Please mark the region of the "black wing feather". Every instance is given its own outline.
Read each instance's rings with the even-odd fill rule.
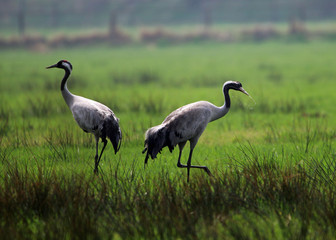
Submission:
[[[147,152],[145,160],[145,164],[147,163],[149,156],[153,159],[155,159],[158,153],[160,153],[163,148],[167,146],[168,146],[169,150],[172,151],[174,147],[171,143],[169,139],[169,132],[167,126],[163,126],[165,127],[154,127],[149,129],[146,134],[145,144],[145,148],[143,151],[144,154],[147,150]]]
[[[110,140],[113,146],[115,152],[116,154],[119,150],[121,145],[122,138],[122,134],[119,125],[119,119],[112,116],[111,117],[106,119],[104,123],[104,127],[106,131],[106,135]]]

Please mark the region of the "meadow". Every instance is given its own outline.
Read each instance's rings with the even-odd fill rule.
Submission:
[[[25,49],[1,49],[0,80],[0,236],[4,239],[159,239],[332,239],[336,233],[336,191],[335,110],[336,94],[335,41],[312,41],[280,40],[257,43],[247,42],[221,44],[212,42],[177,44],[112,46],[106,45],[99,46],[47,49],[39,52]],[[255,101],[238,92],[231,91],[232,108],[225,117],[209,124],[194,151],[192,164],[207,165],[214,175],[210,177],[195,169],[191,170],[190,184],[186,182],[186,171],[176,168],[178,149],[171,154],[167,148],[144,168],[143,144],[145,131],[150,127],[161,123],[170,112],[183,105],[200,100],[207,100],[219,106],[223,104],[222,84],[228,80],[239,80]],[[60,70],[46,70],[45,67],[55,63],[61,59],[68,59],[72,64],[74,69],[67,85],[72,93],[99,101],[110,107],[120,119],[123,141],[120,152],[114,156],[112,145],[108,144],[100,164],[100,175],[94,175],[94,138],[81,130],[75,122],[60,92],[60,82],[64,73]],[[186,162],[189,149],[187,144],[181,162]]]

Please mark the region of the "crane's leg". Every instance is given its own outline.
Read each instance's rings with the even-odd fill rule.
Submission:
[[[98,150],[99,136],[98,138],[96,137],[95,136],[96,144],[96,151],[95,160],[95,164],[94,173],[97,174],[98,174]]]
[[[188,157],[187,167],[188,173],[187,177],[187,181],[189,182],[190,168],[196,168],[203,169],[209,176],[213,176],[212,175],[210,171],[207,166],[203,166],[191,165],[191,162],[193,150],[195,148],[190,148],[189,159]]]
[[[203,169],[209,176],[213,176],[212,175],[209,169],[205,166],[203,166],[191,165],[191,162],[193,150],[195,148],[191,147],[190,150],[189,156],[188,160],[187,165],[184,165],[180,163],[180,160],[183,148],[185,144],[185,142],[182,147],[182,149],[180,145],[180,151],[177,166],[180,168],[187,168],[187,182],[189,182],[190,170],[190,168],[196,168]]]
[[[98,159],[97,166],[97,168],[99,163],[104,150],[107,144],[107,140],[106,139],[102,139],[102,141],[104,144],[99,157]]]
[[[180,161],[183,149],[186,143],[187,142],[182,142],[184,143],[179,143],[179,155],[178,160],[177,167],[182,168],[186,167],[185,165],[181,164],[181,163]]]
[[[191,148],[190,151],[187,163],[187,182],[189,182],[189,178],[191,165],[191,160],[192,156],[193,148]]]

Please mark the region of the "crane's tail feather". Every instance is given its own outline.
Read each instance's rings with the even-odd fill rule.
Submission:
[[[116,153],[119,151],[122,144],[122,133],[120,129],[119,130],[119,136],[120,136],[119,140],[120,140],[118,144],[117,149],[115,152]]]
[[[110,137],[113,146],[114,148],[115,154],[119,151],[122,143],[122,135],[120,129],[118,129],[116,136],[115,134],[113,141]]]
[[[160,153],[162,149],[166,146],[170,146],[167,136],[167,130],[164,126],[158,125],[160,126],[153,127],[147,130],[146,134],[145,145],[145,149],[141,152],[143,153],[147,152],[146,155],[145,160],[145,164],[147,164],[149,156],[153,159],[155,159],[158,153]]]
[[[106,129],[106,134],[107,136],[110,140],[113,146],[115,153],[116,154],[119,150],[121,146],[122,138],[122,134],[121,130],[117,121],[110,121],[105,123],[107,124],[105,125]]]
[[[144,166],[145,168],[148,161],[149,157],[149,152],[147,152],[146,155],[144,163]]]

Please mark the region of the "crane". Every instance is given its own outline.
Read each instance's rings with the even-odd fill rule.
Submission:
[[[142,153],[147,151],[144,163],[146,167],[149,156],[153,159],[155,159],[162,149],[167,146],[171,152],[177,144],[179,147],[179,155],[177,165],[180,168],[187,168],[187,180],[189,183],[190,168],[194,168],[203,169],[208,175],[212,175],[210,171],[206,166],[201,166],[191,165],[192,153],[199,139],[206,127],[208,123],[218,119],[227,114],[231,106],[229,91],[230,89],[240,91],[249,96],[249,95],[243,88],[241,83],[237,81],[226,81],[223,86],[223,91],[225,102],[220,108],[211,103],[206,101],[199,101],[181,107],[169,114],[161,124],[148,129],[145,134],[145,148]],[[190,150],[187,165],[181,164],[181,155],[184,147],[188,140],[190,143]]]
[[[46,68],[59,68],[64,70],[65,74],[62,80],[61,85],[61,92],[64,99],[71,111],[75,120],[79,126],[84,132],[91,133],[95,136],[96,146],[95,162],[94,173],[98,174],[98,166],[102,155],[105,148],[107,144],[107,137],[109,138],[114,148],[115,154],[119,151],[121,145],[122,135],[119,125],[119,119],[115,115],[111,109],[104,105],[98,102],[79,96],[73,94],[68,90],[67,85],[67,81],[72,71],[72,65],[69,61],[65,60],[60,60],[59,62]],[[99,156],[98,155],[98,147],[99,139],[100,137],[104,145]]]

